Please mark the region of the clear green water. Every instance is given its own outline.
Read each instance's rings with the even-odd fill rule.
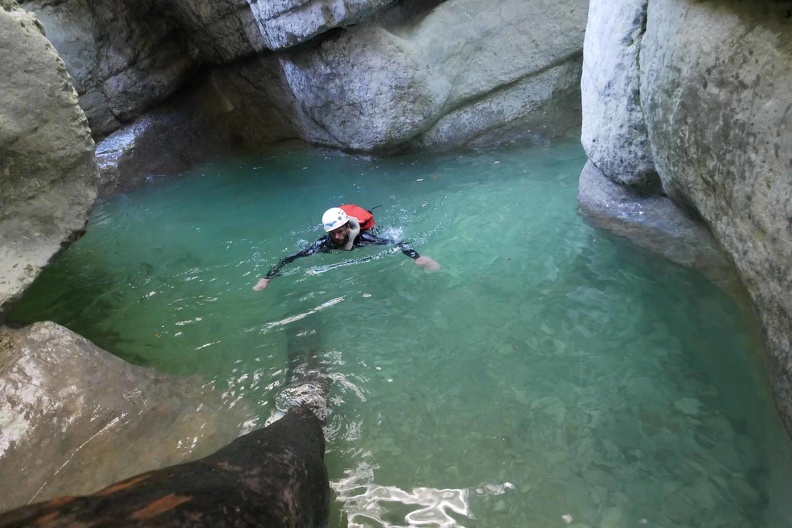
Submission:
[[[333,526],[602,527],[789,527],[792,474],[789,444],[771,403],[757,328],[730,299],[699,276],[592,229],[576,213],[577,178],[586,158],[576,141],[484,152],[369,160],[311,151],[287,151],[205,167],[177,180],[152,182],[138,191],[99,203],[86,235],[43,274],[11,316],[20,321],[54,319],[131,362],[178,374],[202,374],[226,394],[229,404],[242,397],[259,406],[263,422],[284,382],[289,335],[316,330],[321,359],[333,380],[326,460],[337,496]],[[321,212],[344,201],[374,207],[381,230],[399,234],[444,266],[438,273],[426,273],[401,254],[379,247],[297,260],[261,294],[250,289],[270,265],[318,237]]]

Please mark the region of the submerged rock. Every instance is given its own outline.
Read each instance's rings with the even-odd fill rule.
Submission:
[[[141,472],[205,456],[236,438],[248,429],[255,414],[242,404],[231,406],[197,378],[178,378],[131,365],[105,352],[78,335],[50,322],[34,324],[19,331],[0,326],[0,475],[0,510],[63,495],[78,495],[91,493],[113,482]]]
[[[736,278],[732,263],[704,224],[690,217],[667,197],[658,195],[642,196],[606,177],[590,160],[584,168],[579,179],[578,199],[581,211],[593,224],[625,237],[640,246],[660,254],[677,263],[699,271],[712,281],[730,289]]]

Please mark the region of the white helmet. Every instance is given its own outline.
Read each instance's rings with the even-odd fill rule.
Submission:
[[[331,208],[324,213],[322,219],[323,228],[327,233],[346,224],[349,220],[348,214],[339,208]]]

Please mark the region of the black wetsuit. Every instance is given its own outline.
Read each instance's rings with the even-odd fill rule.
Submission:
[[[295,254],[284,258],[271,268],[265,276],[266,279],[270,279],[276,276],[281,268],[299,258],[309,256],[317,252],[329,252],[340,249],[333,242],[329,235],[319,239],[309,247]],[[370,231],[361,231],[354,240],[352,248],[373,245],[394,245],[401,249],[402,253],[413,259],[417,259],[421,256],[405,242],[398,242],[392,239],[379,237]]]

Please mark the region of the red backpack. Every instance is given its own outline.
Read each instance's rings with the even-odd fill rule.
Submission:
[[[376,225],[373,215],[371,212],[357,205],[351,204],[346,204],[339,206],[347,215],[355,217],[359,222],[361,231],[370,230]]]

